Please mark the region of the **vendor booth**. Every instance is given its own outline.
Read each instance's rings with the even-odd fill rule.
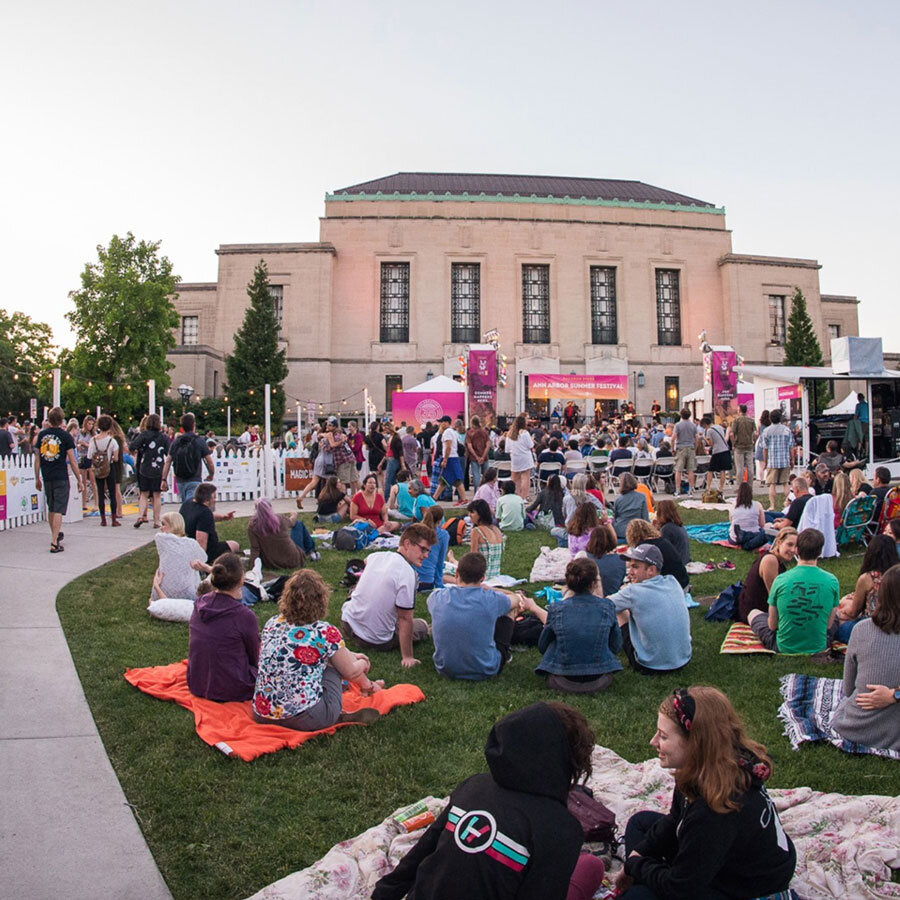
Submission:
[[[863,368],[842,364],[841,359],[846,357],[836,345],[841,341],[873,340],[878,346],[877,358],[881,359],[880,339],[843,338],[832,341],[833,367],[754,366],[748,365],[735,367],[742,377],[752,377],[756,411],[779,409],[789,418],[802,424],[802,451],[801,464],[806,465],[815,449],[812,442],[816,435],[815,428],[811,436],[810,393],[815,390],[815,382],[825,380],[844,386],[851,381],[860,383],[868,411],[868,422],[863,424],[868,459],[866,469],[867,477],[873,477],[876,465],[887,466],[895,479],[900,476],[900,371],[885,370],[882,363],[873,363],[870,357]],[[852,417],[857,409],[855,401],[852,409],[845,417]],[[841,407],[850,406],[845,399]]]
[[[443,416],[448,415],[455,421],[458,417],[468,424],[468,403],[467,390],[465,385],[449,377],[441,375],[415,386],[394,392],[392,396],[392,404],[391,417],[395,425],[412,425],[418,433],[428,421],[436,424]]]

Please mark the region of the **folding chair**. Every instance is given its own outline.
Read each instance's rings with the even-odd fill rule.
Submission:
[[[696,458],[696,475],[705,475],[708,473],[711,460],[711,455],[698,455]]]
[[[546,483],[549,478],[553,475],[560,475],[562,465],[558,462],[546,462],[539,463],[536,470],[536,478],[535,489],[539,491]]]
[[[626,472],[631,472],[634,463],[633,459],[619,459],[609,463],[608,476],[609,484],[614,490],[618,490],[620,477]]]
[[[567,479],[571,480],[576,475],[580,473],[586,473],[588,469],[588,464],[586,460],[582,459],[583,460],[571,460],[567,462],[565,466]]]
[[[877,502],[874,494],[852,499],[843,510],[841,521],[835,536],[839,548],[854,543],[859,543],[862,547],[866,547],[872,535],[869,527],[873,521]]]
[[[661,490],[666,491],[666,484],[672,484],[672,494],[676,493],[674,479],[675,463],[674,458],[664,457],[662,461],[658,460],[654,463],[652,477],[651,481],[655,482],[657,492]]]
[[[654,462],[652,459],[647,458],[643,459],[636,459],[633,464],[632,473],[639,483],[650,485],[651,478],[653,474]]]
[[[509,460],[505,460],[497,461],[495,460],[491,462],[493,467],[497,472],[497,477],[498,485],[505,481],[511,480],[511,464]]]

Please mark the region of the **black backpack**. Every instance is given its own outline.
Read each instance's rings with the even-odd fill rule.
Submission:
[[[198,440],[195,433],[181,435],[176,439],[171,452],[174,474],[179,480],[184,481],[195,477],[202,460],[202,456],[198,447]]]
[[[143,478],[154,479],[160,478],[168,449],[168,440],[162,432],[149,433],[145,432],[142,440],[139,473]]]

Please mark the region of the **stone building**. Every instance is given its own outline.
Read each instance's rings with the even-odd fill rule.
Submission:
[[[173,383],[189,382],[201,396],[222,394],[225,360],[249,302],[245,290],[257,261],[266,259],[290,372],[284,388],[291,396],[324,403],[350,396],[366,384],[379,411],[389,409],[392,390],[424,381],[429,374],[457,375],[461,352],[490,329],[498,329],[509,372],[508,386],[499,392],[498,411],[508,413],[522,407],[526,373],[626,374],[639,410],[647,410],[655,398],[671,410],[703,381],[698,334],[704,329],[711,344],[732,344],[747,363],[780,363],[792,291],[801,287],[826,356],[833,336],[858,335],[857,298],[820,294],[817,260],[734,253],[723,207],[636,181],[530,176],[400,173],[327,193],[318,243],[232,244],[218,247],[218,277],[214,283],[181,283],[176,304],[182,323],[171,355]],[[362,407],[358,396],[348,405]]]

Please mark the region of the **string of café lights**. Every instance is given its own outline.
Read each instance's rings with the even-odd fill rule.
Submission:
[[[366,392],[364,387],[355,392],[335,400],[317,401],[311,398],[297,397],[281,389],[281,394],[293,405],[300,405],[305,407],[316,406],[320,412],[328,411],[333,407],[347,407],[348,401]],[[11,373],[13,382],[28,381],[36,385],[42,378],[52,378],[52,372],[37,372],[19,371],[1,363],[0,369]],[[117,387],[132,390],[136,388],[149,388],[150,380],[128,382],[120,381],[106,381],[106,389],[111,392]],[[93,379],[65,372],[60,370],[61,381],[79,381],[89,387],[105,384],[103,379]],[[246,389],[243,393],[253,397],[257,392],[263,393],[265,389],[265,384]],[[178,388],[170,387],[165,390],[165,394],[178,394]],[[279,387],[271,386],[271,395],[279,393]],[[192,396],[197,396],[197,402],[202,402],[202,396],[192,391]],[[222,403],[228,404],[228,396],[224,395],[221,399]],[[356,409],[353,414],[359,414],[364,411]],[[223,406],[220,411],[224,413],[227,407]],[[207,410],[201,410],[203,416],[207,414]],[[236,413],[240,412],[239,408],[234,408]]]

